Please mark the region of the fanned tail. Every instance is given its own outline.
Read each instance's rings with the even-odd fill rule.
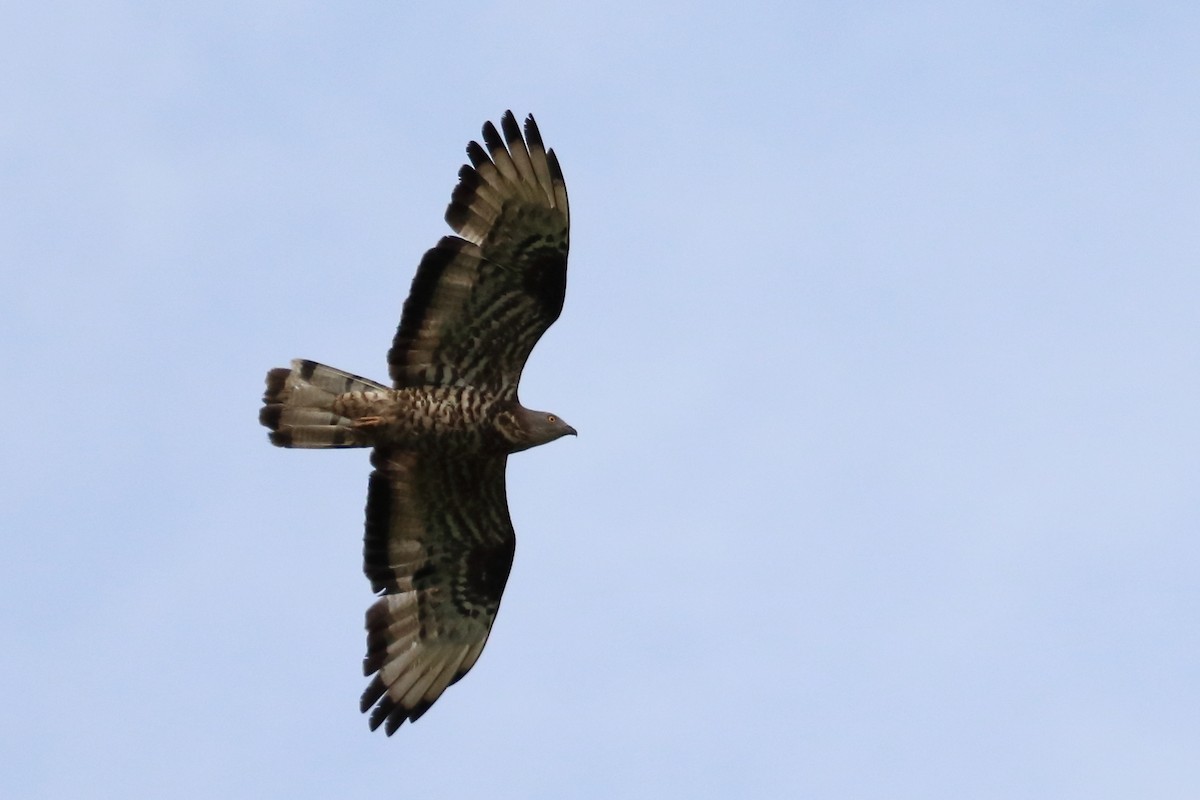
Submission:
[[[275,368],[267,373],[265,390],[259,421],[271,431],[269,440],[276,446],[292,448],[339,448],[368,446],[367,442],[357,437],[351,419],[332,412],[334,400],[340,395],[351,392],[389,390],[385,385],[312,361],[292,360],[290,368]]]

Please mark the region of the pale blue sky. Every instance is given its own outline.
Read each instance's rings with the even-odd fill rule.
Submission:
[[[5,361],[0,647],[0,796],[40,798],[366,798],[1194,798],[1200,795],[1200,425],[1200,10],[1194,3],[461,3],[45,3],[0,10],[0,333]],[[420,720],[386,740],[357,712],[368,586],[360,567],[366,453],[274,450],[255,420],[264,371],[299,356],[377,377],[418,259],[447,229],[441,218],[468,140],[506,109],[535,113],[569,180],[573,233],[566,311],[534,353],[521,390],[526,404],[560,412],[582,435],[511,459],[509,497],[520,542],[494,635],[477,666]]]

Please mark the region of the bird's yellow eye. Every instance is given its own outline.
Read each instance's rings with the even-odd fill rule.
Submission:
[[[557,421],[555,416],[553,415],[548,415],[547,418],[548,422],[553,423]]]

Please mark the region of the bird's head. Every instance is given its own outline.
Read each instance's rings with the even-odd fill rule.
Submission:
[[[547,443],[567,435],[577,435],[577,431],[555,414],[549,412],[537,411],[519,407],[514,416],[519,428],[517,435],[508,437],[513,443],[515,450],[522,450]]]

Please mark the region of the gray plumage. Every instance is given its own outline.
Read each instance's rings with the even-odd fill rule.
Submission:
[[[383,725],[389,736],[406,720],[417,720],[444,691],[472,667],[486,643],[511,566],[516,541],[505,497],[505,463],[508,455],[576,432],[556,415],[524,408],[516,397],[519,378],[533,346],[561,312],[565,291],[569,221],[565,183],[555,155],[545,149],[533,116],[526,118],[524,136],[511,112],[504,114],[499,132],[490,122],[483,126],[484,147],[471,141],[445,219],[460,236],[446,236],[422,258],[387,359],[393,388],[304,359],[268,373],[261,418],[274,445],[296,448],[371,447],[373,471],[369,479],[364,542],[364,571],[379,597],[366,613],[367,647],[363,674],[373,677],[360,701],[373,729]]]

